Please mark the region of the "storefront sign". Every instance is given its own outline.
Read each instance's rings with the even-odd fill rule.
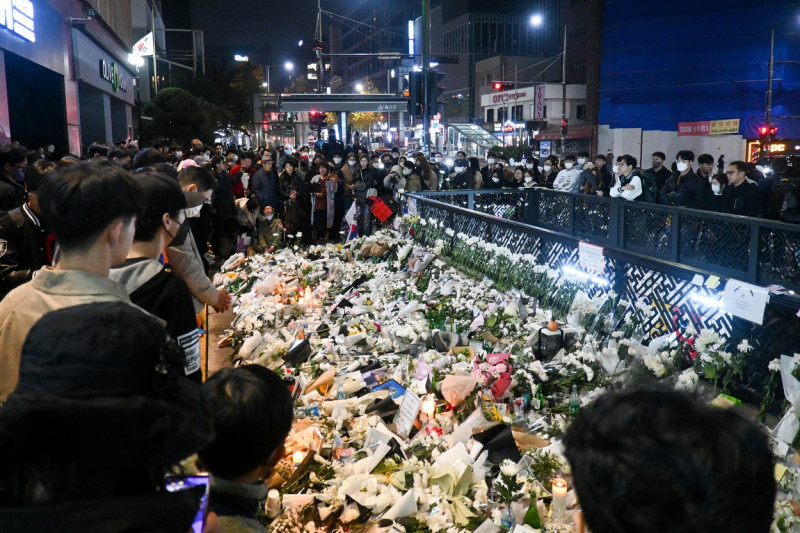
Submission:
[[[527,93],[523,91],[524,92],[516,92],[493,95],[492,102],[496,104],[506,102],[509,100],[514,100],[524,98],[526,97]]]
[[[32,0],[0,0],[0,27],[4,27],[16,35],[30,42],[35,42],[34,19],[34,8]]]
[[[537,85],[535,95],[535,99],[534,120],[544,120],[544,85]]]
[[[694,136],[715,135],[738,134],[739,130],[739,119],[727,119],[723,120],[706,121],[688,122],[682,122],[678,123],[678,136]]]
[[[503,124],[503,129],[502,129],[504,133],[513,133],[516,127],[515,123],[509,120]]]
[[[112,88],[114,92],[121,90],[127,93],[128,89],[128,81],[118,70],[116,63],[113,62],[109,63],[101,58],[100,63],[100,73],[101,77],[112,84]]]
[[[540,159],[541,160],[550,156],[552,152],[552,141],[540,141],[539,145]]]

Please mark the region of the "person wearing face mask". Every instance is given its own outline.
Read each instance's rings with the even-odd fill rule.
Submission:
[[[492,170],[494,169],[496,162],[496,158],[495,154],[490,153],[487,154],[486,165],[480,169],[481,174],[483,179],[483,183],[486,184],[490,181]]]
[[[312,237],[313,242],[326,238],[334,224],[335,213],[334,196],[339,186],[336,177],[332,172],[332,164],[324,160],[319,166],[318,173],[310,180],[309,188]]]
[[[576,159],[574,155],[569,154],[564,157],[563,164],[563,168],[558,174],[553,184],[553,189],[573,193],[578,192],[580,188],[580,171],[575,168]]]
[[[263,215],[259,216],[257,225],[258,233],[258,238],[256,244],[251,248],[258,253],[271,253],[280,246],[283,234],[285,229],[280,219],[275,216],[275,212],[272,206],[266,206],[263,211]]]
[[[532,170],[526,169],[523,175],[523,188],[533,188],[537,186],[537,181],[534,175]]]
[[[217,262],[223,261],[233,253],[235,246],[235,201],[234,188],[238,184],[233,176],[240,176],[242,172],[237,170],[236,175],[224,170],[216,175],[217,182],[212,201],[212,210],[213,230],[209,239]],[[234,169],[241,168],[237,164]],[[241,179],[237,182],[241,187]]]
[[[345,164],[342,166],[341,171],[343,178],[344,185],[343,190],[343,212],[346,213],[349,209],[355,199],[355,178],[357,167],[357,160],[356,156],[353,152],[349,152],[344,159]]]
[[[343,143],[336,137],[336,130],[332,128],[328,128],[328,138],[322,145],[322,152],[325,154],[326,158],[329,158],[337,152],[341,154],[345,152],[345,147]]]
[[[394,171],[386,178],[384,185],[390,190],[396,190],[403,189],[410,192],[416,192],[422,190],[422,182],[414,164],[408,160],[401,167],[400,175]]]
[[[699,209],[704,199],[704,187],[701,179],[692,171],[692,164],[694,160],[694,153],[688,150],[678,152],[676,159],[676,171],[665,183],[659,192],[659,203],[669,205]]]
[[[540,185],[552,189],[558,174],[558,160],[552,156],[549,156],[544,162],[541,174]]]
[[[4,145],[0,147],[0,215],[20,206],[25,202],[26,197],[24,185],[24,174],[28,163],[26,151],[20,147],[12,145]]]
[[[712,211],[721,212],[723,207],[722,202],[722,196],[725,189],[728,185],[728,179],[726,173],[719,173],[712,176],[711,183],[711,188],[712,194],[708,203],[708,209]]]
[[[205,198],[205,203],[200,206],[184,209],[185,220],[191,229],[182,241],[178,240],[169,244],[165,249],[168,260],[174,272],[186,282],[192,294],[195,313],[202,312],[206,304],[219,313],[225,312],[230,304],[230,295],[225,288],[216,289],[208,277],[208,267],[204,255],[199,252],[208,248],[209,237],[213,218],[213,208],[209,203],[212,196],[217,190],[218,181],[209,170],[199,167],[191,167],[178,174],[179,184],[184,191],[198,193]],[[215,156],[216,168],[224,166],[221,156]],[[219,173],[229,179],[226,170]]]
[[[446,184],[447,188],[460,190],[465,189],[475,189],[474,175],[468,171],[469,169],[469,162],[465,157],[454,160],[453,172],[446,179]]]
[[[289,158],[284,163],[284,170],[279,177],[279,192],[282,200],[283,218],[288,234],[293,235],[300,231],[303,244],[310,244],[312,236],[310,230],[310,218],[308,211],[309,200],[307,188],[303,180],[296,171],[298,164],[297,159]]]
[[[255,168],[252,166],[253,158],[253,153],[246,152],[241,155],[241,164],[233,166],[229,173],[233,180],[232,191],[235,199],[245,197],[250,194],[250,181],[252,177],[256,172]]]
[[[439,190],[439,174],[433,163],[432,165],[420,151],[414,155],[415,160],[414,171],[420,178],[422,190]]]
[[[20,207],[14,209],[0,218],[0,243],[4,243],[5,247],[0,257],[0,299],[16,287],[32,279],[38,270],[47,265],[52,265],[54,259],[55,239],[42,214],[38,199],[38,188],[47,173],[51,172],[58,167],[55,163],[41,159],[26,168],[25,179],[28,201]]]
[[[145,173],[133,176],[144,190],[145,206],[143,211],[136,219],[133,243],[124,262],[111,268],[108,278],[124,286],[134,304],[165,321],[165,330],[176,339],[186,358],[184,369],[186,377],[198,383],[202,382],[200,359],[200,341],[191,293],[185,281],[173,272],[169,264],[162,265],[158,260],[166,244],[185,238],[189,228],[185,222],[183,210],[201,206],[206,198],[195,192],[182,191],[177,181],[166,174],[158,173]]]
[[[272,155],[266,150],[262,156],[261,167],[253,176],[251,182],[251,190],[258,200],[259,204],[263,207],[269,205],[273,207],[277,207],[278,201],[278,175],[274,168],[274,163]]]
[[[660,191],[661,189],[672,174],[668,168],[664,164],[666,156],[663,152],[657,151],[651,155],[651,167],[644,171],[645,175],[650,174],[654,175],[657,189]]]

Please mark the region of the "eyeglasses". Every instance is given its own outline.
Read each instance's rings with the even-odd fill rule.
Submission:
[[[730,170],[725,172],[725,174],[729,176],[735,174],[741,171],[735,171]]]

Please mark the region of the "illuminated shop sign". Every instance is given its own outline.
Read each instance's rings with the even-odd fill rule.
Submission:
[[[101,77],[111,83],[113,91],[116,92],[120,90],[127,92],[128,90],[128,82],[127,80],[118,69],[116,63],[113,62],[109,63],[107,61],[100,59],[100,73]]]
[[[0,27],[4,27],[16,35],[30,42],[35,42],[34,19],[34,9],[32,0],[0,0]]]

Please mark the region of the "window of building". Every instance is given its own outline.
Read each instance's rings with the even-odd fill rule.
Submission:
[[[579,119],[586,119],[586,105],[577,105],[576,112],[576,118]]]
[[[547,107],[545,104],[542,108],[542,118],[545,119],[546,119],[548,115],[547,114]]]
[[[486,111],[486,122],[490,123],[494,122],[494,109],[489,107]]]
[[[519,104],[521,105],[517,105],[512,108],[513,111],[512,118],[513,121],[519,121],[523,120],[523,105]]]

